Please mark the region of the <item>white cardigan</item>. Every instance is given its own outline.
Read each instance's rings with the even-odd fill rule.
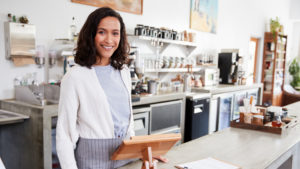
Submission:
[[[114,138],[114,125],[109,105],[105,93],[98,80],[94,68],[90,69],[86,67],[78,66],[74,66],[63,78],[61,83],[59,107],[58,112],[58,119],[56,131],[56,146],[57,152],[62,169],[77,169],[74,153],[74,150],[79,137],[86,138],[95,139]],[[127,88],[129,96],[130,107],[132,107],[131,98],[131,81],[129,69],[125,66],[121,71],[121,77]],[[126,138],[134,135],[133,121],[132,108],[131,109],[130,123],[129,125]]]

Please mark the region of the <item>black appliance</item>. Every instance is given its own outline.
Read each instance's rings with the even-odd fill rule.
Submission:
[[[208,134],[209,128],[209,117],[210,97],[207,95],[202,94],[204,95],[202,97],[201,95],[195,96],[188,96],[186,100],[186,108],[185,123],[184,142],[186,142],[200,137]]]
[[[239,58],[238,53],[230,52],[226,53],[219,53],[218,62],[218,67],[220,71],[220,83],[223,84],[231,84],[235,82],[237,77],[238,65]]]

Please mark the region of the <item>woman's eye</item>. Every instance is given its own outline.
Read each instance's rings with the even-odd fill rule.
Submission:
[[[114,32],[113,34],[114,36],[118,36],[119,34],[119,32]]]
[[[100,34],[104,34],[106,32],[102,31],[97,32]]]

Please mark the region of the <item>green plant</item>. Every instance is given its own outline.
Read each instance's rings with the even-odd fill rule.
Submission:
[[[273,38],[276,39],[276,32],[278,32],[280,28],[280,24],[279,19],[277,16],[276,19],[272,19],[271,17],[270,22],[270,29],[273,35]]]
[[[292,62],[289,67],[289,73],[292,75],[293,79],[290,84],[295,88],[295,87],[299,87],[300,85],[300,70],[299,61],[296,57]]]

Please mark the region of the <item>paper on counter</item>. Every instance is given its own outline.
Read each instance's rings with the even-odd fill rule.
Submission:
[[[219,160],[209,157],[201,160],[191,162],[178,165],[174,166],[177,168],[182,169],[241,169],[241,167],[236,166]]]
[[[0,169],[5,169],[5,167],[0,157]]]

